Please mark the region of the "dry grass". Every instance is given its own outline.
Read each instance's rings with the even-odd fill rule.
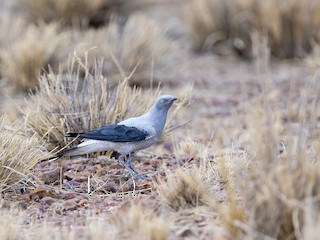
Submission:
[[[247,58],[252,57],[252,43],[251,34],[258,33],[268,37],[272,55],[281,58],[304,57],[312,50],[314,43],[318,43],[319,36],[317,30],[320,26],[318,15],[318,11],[320,7],[319,1],[311,0],[304,2],[296,0],[292,0],[281,3],[277,1],[247,0],[233,0],[229,1],[209,0],[194,1],[187,9],[185,16],[186,22],[190,27],[193,40],[194,49],[201,52],[212,51],[220,55],[239,54]]]
[[[215,191],[219,188],[220,178],[218,172],[218,170],[215,165],[210,159],[208,149],[203,147],[201,144],[194,142],[191,138],[187,138],[185,141],[176,146],[176,150],[177,156],[182,155],[182,158],[186,156],[194,158],[195,164],[189,164],[174,171],[167,170],[166,179],[159,178],[156,184],[159,197],[162,201],[166,202],[170,207],[176,211],[178,211],[200,207],[206,207],[211,208],[215,207],[219,197]],[[175,161],[180,162],[179,157]]]
[[[161,200],[162,199],[172,208],[177,211],[185,209],[198,207],[212,205],[212,196],[210,193],[210,186],[202,177],[202,173],[196,168],[188,171],[180,169],[172,173],[167,173],[167,182],[160,182],[158,189]]]
[[[183,53],[177,42],[172,41],[166,37],[161,25],[149,17],[137,13],[132,15],[125,21],[119,17],[113,17],[108,25],[102,28],[83,31],[74,30],[66,33],[68,39],[75,39],[73,44],[70,44],[77,56],[83,60],[87,58],[89,64],[92,64],[94,59],[104,58],[103,73],[112,81],[117,82],[129,76],[134,69],[135,74],[129,80],[130,86],[134,85],[148,87],[156,86],[160,82],[164,82],[171,79],[170,72],[173,68],[172,66],[180,59]],[[67,56],[62,61],[61,67],[67,67]]]
[[[179,56],[179,46],[175,43],[165,37],[164,32],[160,25],[153,20],[140,14],[135,14],[130,17],[123,26],[119,21],[115,20],[110,24],[105,33],[106,39],[106,43],[103,48],[109,65],[106,70],[108,72],[120,71],[120,79],[129,75],[136,66],[137,68],[133,77],[130,81],[134,85],[139,85],[150,86],[150,80],[159,82],[164,80],[169,77],[166,74],[172,65],[175,57]]]
[[[25,133],[26,126],[23,124],[19,124],[18,122],[11,124],[6,123],[5,117],[1,117],[0,121],[0,186],[1,192],[5,191],[13,187],[22,179],[28,180],[27,174],[29,174],[31,169],[35,166],[35,164],[46,156],[46,152],[42,146],[43,146],[42,142],[34,135],[30,136]]]
[[[20,227],[23,223],[23,217],[21,216],[21,212],[17,209],[11,208],[13,209],[3,209],[1,205],[0,216],[0,225],[1,231],[0,235],[1,239],[17,239],[22,237],[20,234]]]
[[[24,91],[35,88],[42,69],[42,68],[47,67],[47,65],[52,58],[57,48],[57,44],[60,39],[57,35],[57,25],[51,24],[53,25],[42,26],[42,28],[30,25],[25,31],[25,35],[20,37],[13,42],[8,43],[1,47],[0,52],[0,72],[3,77],[7,78],[16,91],[22,90]]]
[[[232,235],[237,238],[244,236],[255,239],[266,239],[270,238],[283,239],[303,239],[304,232],[311,234],[307,223],[311,221],[317,222],[317,219],[310,215],[310,211],[320,212],[320,203],[319,199],[320,189],[319,184],[320,180],[319,147],[318,140],[319,132],[315,130],[319,128],[319,109],[318,105],[320,89],[319,83],[319,72],[315,75],[313,80],[305,84],[298,93],[291,95],[292,101],[287,101],[285,106],[279,104],[281,96],[275,96],[271,91],[267,64],[268,54],[264,51],[260,51],[267,54],[260,57],[258,65],[261,76],[262,94],[255,99],[246,114],[246,123],[250,137],[248,149],[255,158],[248,158],[246,172],[233,167],[234,172],[235,184],[231,185],[231,191],[228,195],[229,209],[223,217]],[[260,50],[267,45],[261,44]]]
[[[43,239],[44,237],[47,239],[90,239],[97,240],[108,236],[108,239],[144,239],[161,240],[168,239],[168,235],[169,231],[168,224],[164,219],[156,215],[153,210],[145,206],[129,204],[126,206],[119,208],[112,216],[104,214],[97,215],[95,214],[88,214],[87,216],[83,216],[84,221],[84,225],[73,225],[68,224],[64,226],[59,226],[45,220],[33,219],[23,211],[11,204],[10,206],[2,207],[1,205],[0,214],[1,231],[0,236],[3,239]],[[68,219],[72,221],[78,217],[76,216]],[[125,211],[126,217],[123,217],[124,211]]]
[[[168,239],[169,229],[169,225],[167,221],[162,217],[158,216],[154,209],[149,206],[145,204],[139,203],[134,202],[125,204],[121,207],[112,215],[110,225],[115,231],[115,236],[120,237],[126,239],[142,239],[163,240]],[[123,217],[124,214],[127,217]]]
[[[313,211],[319,212],[320,208],[320,203],[318,199],[320,192],[319,184],[320,178],[320,168],[318,156],[314,152],[310,154],[310,150],[301,133],[305,130],[305,126],[300,125],[298,132],[292,131],[285,137],[291,141],[284,142],[285,148],[283,153],[279,155],[280,134],[274,125],[270,125],[270,116],[274,115],[268,110],[263,113],[259,110],[260,108],[255,108],[254,112],[259,111],[259,118],[257,118],[256,112],[252,119],[257,124],[252,126],[254,133],[251,138],[255,140],[256,160],[250,166],[247,174],[243,175],[237,180],[241,182],[240,189],[244,204],[248,222],[243,225],[239,225],[246,234],[253,237],[258,238],[269,236],[277,239],[300,238],[301,230],[306,226],[304,223],[305,212],[309,201],[311,201]],[[312,127],[311,125],[306,128]]]
[[[246,213],[243,207],[243,203],[241,197],[241,192],[237,187],[237,182],[240,179],[235,179],[235,175],[238,173],[239,174],[247,171],[248,160],[248,156],[243,152],[238,152],[233,150],[225,153],[220,156],[217,156],[215,160],[216,162],[216,170],[219,175],[219,179],[223,184],[223,197],[217,206],[217,210],[224,224],[224,226],[229,232],[233,239],[241,239],[243,236],[243,229],[235,227],[236,223],[246,221],[247,217]]]
[[[302,230],[301,235],[302,239],[306,239],[315,240],[318,238],[319,234],[319,223],[320,225],[318,213],[319,212],[315,211],[313,202],[311,201],[306,202],[306,205],[304,209],[304,216],[305,226]]]
[[[246,218],[246,214],[241,204],[240,194],[237,188],[234,171],[237,173],[244,173],[247,169],[248,156],[242,151],[234,149],[227,149],[227,153],[217,147],[213,138],[205,144],[190,137],[188,137],[184,142],[180,142],[176,147],[176,156],[181,156],[178,159],[187,157],[193,159],[193,163],[185,163],[183,167],[174,172],[168,172],[166,181],[162,180],[158,188],[159,198],[170,206],[179,213],[188,212],[196,215],[201,213],[201,207],[203,212],[211,218],[210,229],[203,230],[209,232],[210,236],[214,236],[212,232],[222,232],[218,227],[223,221],[223,227],[228,230],[230,235],[236,239],[243,235],[243,230],[234,227],[234,221],[244,221]]]
[[[27,19],[31,23],[35,24],[43,22],[45,23],[60,22],[62,26],[85,29],[89,27],[96,27],[94,28],[102,27],[107,24],[108,24],[113,15],[121,16],[122,18],[126,18],[131,14],[139,10],[143,10],[154,3],[153,1],[143,0],[133,0],[129,1],[125,0],[120,1],[112,0],[97,0],[89,1],[83,0],[75,2],[71,0],[48,0],[44,1],[40,0],[16,0],[15,6]]]
[[[65,25],[82,26],[88,26],[89,24],[104,6],[105,5],[107,6],[111,4],[118,5],[112,1],[97,0],[91,1],[86,1],[84,0],[75,2],[71,0],[60,0],[56,1],[48,0],[45,1],[39,0],[34,1],[30,0],[20,0],[16,2],[17,5],[26,16],[29,21],[33,23],[45,22],[46,23],[57,22],[61,22]],[[101,19],[102,22],[105,19]]]
[[[93,68],[95,59],[104,59],[102,73],[109,78],[109,82],[117,83],[128,77],[130,86],[156,87],[159,82],[163,82],[173,79],[169,74],[172,69],[172,65],[176,63],[181,57],[182,52],[177,43],[167,38],[162,28],[157,22],[142,14],[134,14],[125,20],[119,17],[113,17],[109,25],[96,29],[91,29],[81,30],[77,29],[61,30],[61,24],[52,23],[48,25],[43,24],[37,25],[27,25],[8,16],[2,17],[4,21],[0,25],[3,28],[7,28],[6,24],[12,25],[15,30],[18,26],[20,30],[14,31],[8,35],[0,36],[0,42],[3,42],[3,46],[0,50],[0,70],[1,76],[9,81],[9,86],[13,87],[16,92],[26,91],[30,89],[34,89],[38,81],[39,76],[46,70],[48,71],[48,64],[52,68],[54,72],[67,73],[69,68],[70,55],[75,55],[84,62],[91,68]],[[134,70],[135,74],[129,78],[129,76]],[[81,70],[85,75],[85,70]]]
[[[0,235],[1,239],[23,239],[30,240],[32,239],[39,240],[44,238],[49,239],[69,239],[67,240],[76,239],[100,239],[108,234],[111,238],[109,239],[115,239],[110,230],[108,232],[108,223],[105,216],[97,216],[90,214],[85,218],[85,226],[59,226],[49,222],[37,219],[33,219],[24,211],[20,209],[13,204],[4,203],[0,210],[0,215],[1,231]]]
[[[7,46],[13,42],[14,42],[18,41],[16,40],[22,37],[27,25],[23,19],[17,17],[13,17],[11,13],[8,9],[5,8],[1,9],[4,6],[0,6],[0,9],[2,11],[0,17],[0,42],[2,46]],[[10,29],[10,31],[7,30]]]

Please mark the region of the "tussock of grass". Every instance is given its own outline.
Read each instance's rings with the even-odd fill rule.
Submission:
[[[160,25],[153,20],[141,14],[135,14],[128,19],[123,26],[120,21],[115,20],[109,24],[105,35],[106,37],[106,43],[103,48],[107,57],[109,64],[112,63],[107,71],[120,71],[120,79],[129,75],[136,66],[138,66],[132,79],[130,80],[131,84],[138,85],[150,86],[150,79],[158,82],[166,77],[166,73],[179,48],[177,44],[166,38]]]
[[[41,72],[41,69],[47,65],[54,52],[56,49],[58,40],[57,36],[57,25],[51,24],[53,25],[43,26],[41,29],[31,25],[25,30],[25,35],[11,43],[6,43],[9,45],[4,45],[0,50],[0,67],[1,75],[10,81],[16,90],[21,90],[25,91],[29,89],[33,89],[36,85]]]
[[[192,33],[194,49],[201,52],[212,51],[224,55],[233,52],[248,58],[252,56],[252,44],[251,33],[257,33],[268,36],[270,46],[272,55],[280,58],[299,57],[305,57],[312,49],[315,42],[318,42],[318,32],[313,30],[320,28],[318,16],[320,5],[317,0],[309,0],[305,3],[298,0],[292,0],[280,3],[276,0],[271,1],[255,0],[247,0],[243,1],[237,0],[226,1],[212,0],[200,0],[192,3],[186,11],[186,22],[190,27]]]
[[[20,181],[25,175],[29,173],[30,169],[34,167],[37,162],[44,158],[46,154],[41,141],[34,135],[30,137],[25,132],[25,125],[17,123],[10,124],[6,124],[5,118],[1,116],[0,121],[0,187],[1,191],[5,191]]]
[[[115,236],[127,239],[127,238],[134,239],[142,239],[163,240],[168,239],[169,230],[169,226],[165,219],[157,215],[153,209],[146,205],[141,203],[134,203],[134,202],[123,206],[119,209],[112,215],[110,223],[115,232]]]
[[[248,159],[246,154],[242,152],[238,152],[233,149],[228,149],[227,152],[215,157],[214,160],[215,165],[211,167],[210,171],[215,177],[217,183],[218,181],[220,187],[215,189],[221,192],[215,193],[219,198],[220,201],[216,203],[216,211],[220,216],[224,224],[224,226],[229,232],[233,239],[240,239],[244,236],[243,234],[243,230],[234,226],[239,222],[243,222],[247,219],[246,213],[242,205],[241,192],[238,190],[236,181],[239,180],[234,177],[237,173],[242,173],[247,171],[247,163]]]
[[[108,24],[110,20],[114,15],[121,16],[122,18],[126,18],[131,15],[131,14],[140,10],[144,10],[151,5],[154,4],[154,1],[144,0],[130,0],[132,1],[124,0],[119,1],[111,0],[94,0],[90,1],[82,0],[75,2],[72,0],[48,0],[44,1],[40,0],[16,0],[15,5],[23,14],[31,24],[59,22],[62,26],[86,29],[92,27],[98,28]]]
[[[16,91],[24,91],[34,88],[43,69],[48,69],[48,64],[52,68],[54,72],[67,73],[69,68],[69,55],[72,53],[89,67],[93,69],[95,59],[104,59],[104,63],[102,67],[102,73],[107,76],[110,82],[116,83],[128,78],[130,86],[147,86],[155,87],[158,83],[167,80],[171,80],[168,76],[168,71],[172,70],[172,64],[178,60],[181,55],[180,49],[176,43],[166,37],[163,30],[160,25],[148,17],[142,14],[134,14],[126,20],[119,18],[113,17],[110,24],[99,29],[78,30],[76,29],[61,31],[55,23],[48,25],[43,24],[38,26],[30,25],[24,29],[20,29],[26,34],[14,38],[13,41],[6,42],[0,50],[0,72],[3,77],[7,78]],[[86,69],[80,69],[81,73],[85,75]],[[135,74],[129,77],[134,70]]]
[[[177,211],[199,207],[205,206],[206,207],[211,207],[215,206],[215,203],[213,191],[213,176],[209,169],[205,168],[200,168],[197,166],[193,166],[189,169],[185,169],[181,168],[173,172],[168,172],[166,176],[168,178],[165,180],[159,180],[157,187],[159,198],[165,202],[173,209]]]
[[[172,70],[172,65],[180,58],[182,53],[180,48],[177,43],[167,38],[161,26],[151,18],[137,13],[132,15],[126,20],[119,17],[113,17],[108,25],[102,28],[96,30],[92,29],[85,31],[74,31],[66,33],[68,39],[76,39],[73,47],[77,56],[83,60],[87,58],[90,65],[94,59],[104,58],[105,62],[103,68],[103,73],[112,81],[117,82],[129,76],[134,69],[135,74],[130,78],[129,82],[131,86],[135,85],[144,87],[155,86],[160,82],[170,79],[168,75],[168,71]],[[66,62],[61,66],[67,66]]]
[[[19,0],[16,4],[27,16],[28,20],[33,23],[43,22],[47,23],[56,22],[61,22],[66,25],[83,26],[87,26],[99,11],[105,5],[107,6],[111,4],[118,5],[112,1],[97,0],[89,1],[83,0],[75,2],[71,0],[48,0],[44,1],[40,0]]]
[[[193,172],[186,172],[180,169],[173,174],[167,176],[168,180],[167,184],[163,185],[163,187],[158,189],[160,191],[160,195],[164,198],[173,209],[177,211],[183,209],[197,207],[207,205],[209,200],[208,191],[209,189],[205,188],[202,180],[198,174]]]

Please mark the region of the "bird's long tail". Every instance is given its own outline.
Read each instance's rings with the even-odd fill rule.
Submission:
[[[62,157],[63,156],[73,156],[78,155],[78,153],[79,147],[77,146],[71,148],[63,150],[59,152],[53,156],[52,157],[41,160],[40,162],[44,162],[47,161],[52,162]],[[81,134],[79,133],[75,133],[69,132],[65,134],[65,137],[71,137],[76,138]]]
[[[65,134],[65,137],[71,137],[75,138],[79,136],[81,133],[75,133],[69,132]]]
[[[44,161],[52,162],[56,160],[57,160],[63,156],[73,156],[78,155],[77,153],[78,147],[77,146],[67,149],[63,150],[59,152],[53,156],[52,157],[41,160],[40,162],[46,162]]]

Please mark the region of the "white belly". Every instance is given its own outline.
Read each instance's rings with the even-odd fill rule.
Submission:
[[[93,140],[89,139],[85,140],[77,146],[77,151],[79,155],[94,152],[98,152],[110,150],[113,150],[126,155],[132,152],[135,152],[139,150],[147,148],[154,144],[158,139],[158,137],[154,137],[149,139],[141,141],[135,142],[124,142],[124,143],[104,141],[100,140]]]

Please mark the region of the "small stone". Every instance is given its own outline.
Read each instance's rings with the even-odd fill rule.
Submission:
[[[64,205],[63,208],[63,210],[68,211],[77,209],[78,205],[77,204],[73,199],[68,199],[70,200],[66,200],[63,205]]]
[[[62,196],[62,199],[68,199],[66,200],[71,199],[72,199],[76,197],[76,194],[71,192],[67,192],[69,193],[62,194],[61,198]]]
[[[44,197],[39,201],[44,204],[50,205],[56,201],[55,199],[49,196],[46,196]]]
[[[53,198],[59,198],[58,194],[52,189],[44,187],[40,187],[31,191],[28,195],[31,200],[38,200],[46,196],[49,196]]]
[[[89,172],[90,173],[95,173],[97,170],[98,169],[96,165],[92,166],[88,165],[87,167],[86,165],[85,171]],[[100,165],[100,169],[101,167],[101,165],[99,164],[97,165]]]
[[[194,220],[196,223],[200,223],[204,221],[205,219],[205,217],[203,216],[196,216],[194,219]]]
[[[86,169],[86,165],[82,164],[81,164],[77,166],[76,170],[77,172],[81,172],[85,170]]]
[[[81,199],[78,204],[80,206],[86,206],[88,204],[88,200],[86,199]]]
[[[40,177],[44,182],[46,184],[50,184],[60,179],[60,168],[56,168],[53,170],[47,171],[43,173]]]
[[[157,169],[159,164],[158,161],[153,161],[152,160],[151,165],[154,169]]]
[[[66,182],[65,185],[70,188],[79,188],[81,185],[81,183],[74,181],[71,180],[71,181]]]
[[[87,182],[88,181],[88,177],[86,176],[82,176],[84,175],[80,176],[75,176],[73,179],[73,181],[78,182]]]
[[[109,192],[116,192],[118,190],[118,186],[115,182],[111,181],[107,183],[106,184],[104,187],[105,190]]]
[[[190,237],[194,235],[192,231],[187,227],[184,228],[178,231],[177,235],[181,237],[186,238]]]
[[[180,161],[185,162],[183,163],[188,162],[194,160],[194,155],[190,154],[187,154],[183,155],[180,159]]]

